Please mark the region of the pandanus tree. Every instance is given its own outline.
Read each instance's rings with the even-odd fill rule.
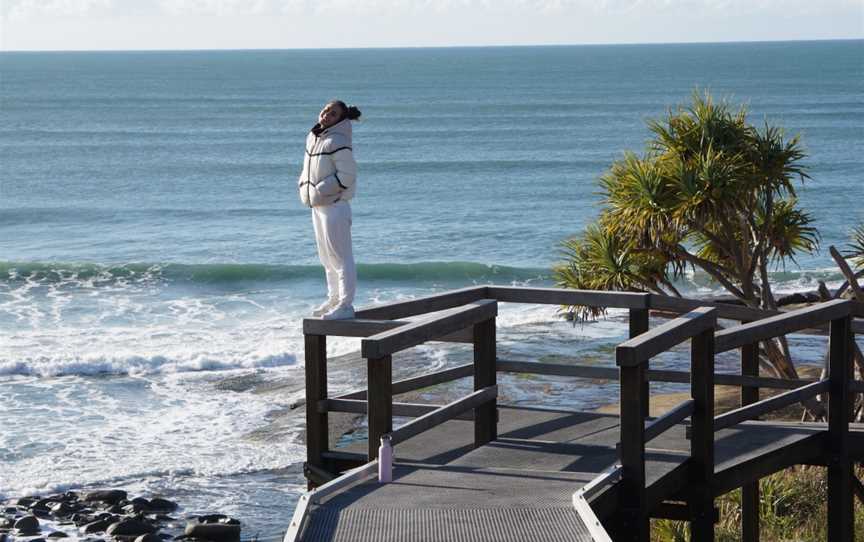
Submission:
[[[746,107],[734,109],[726,101],[715,102],[709,94],[694,93],[691,104],[670,111],[662,120],[648,121],[652,136],[643,154],[627,152],[600,179],[603,206],[597,221],[587,226],[582,234],[563,242],[564,261],[554,269],[558,285],[571,288],[654,292],[667,295],[681,296],[674,283],[689,270],[700,270],[748,307],[776,310],[777,304],[771,285],[770,270],[794,261],[795,255],[814,251],[818,245],[818,234],[809,215],[798,206],[795,184],[809,178],[802,160],[806,158],[798,137],[787,138],[782,129],[767,123],[759,128],[748,123]],[[778,377],[798,378],[786,341],[782,339],[762,343],[763,361]],[[596,316],[603,309],[576,306],[565,308],[575,319]]]
[[[846,256],[850,258],[853,264],[857,270],[864,270],[864,222],[855,227],[851,235],[851,241],[848,246]]]

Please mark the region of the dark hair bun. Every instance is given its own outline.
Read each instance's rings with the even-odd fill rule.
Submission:
[[[345,118],[352,120],[359,119],[362,113],[356,106],[350,105],[345,110]]]

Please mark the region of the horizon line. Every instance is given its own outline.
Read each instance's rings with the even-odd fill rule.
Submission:
[[[266,48],[257,47],[239,48],[188,48],[184,49],[168,48],[110,49],[16,49],[10,50],[0,49],[0,54],[9,53],[122,53],[131,52],[213,52],[244,51],[334,51],[421,49],[469,49],[494,48],[586,47],[619,46],[697,45],[767,44],[782,43],[864,41],[864,36],[859,37],[817,38],[760,40],[697,41],[647,42],[571,43],[504,44],[466,45],[425,45],[385,46],[331,47],[288,47]]]

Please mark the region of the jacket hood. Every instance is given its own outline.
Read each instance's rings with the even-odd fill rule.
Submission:
[[[352,138],[352,131],[351,120],[347,118],[327,128],[322,130],[319,124],[316,124],[311,130],[315,135],[320,137],[330,135],[339,134],[345,137],[350,142]]]

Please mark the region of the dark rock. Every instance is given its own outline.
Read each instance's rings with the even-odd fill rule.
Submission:
[[[17,506],[27,508],[39,499],[36,497],[23,497],[16,500],[15,503]]]
[[[89,534],[101,532],[105,531],[115,520],[111,517],[104,518],[98,519],[83,526],[83,531],[85,534]]]
[[[229,517],[223,514],[211,514],[207,515],[197,516],[196,521],[199,523],[204,523],[209,524],[214,523],[218,523],[234,525],[238,525],[241,523],[237,520]]]
[[[177,503],[169,500],[157,497],[149,501],[149,509],[159,511],[172,511],[177,509],[178,507]]]
[[[80,505],[70,504],[70,502],[64,502],[55,502],[50,505],[49,508],[54,515],[60,517],[69,517],[80,509]]]
[[[74,514],[71,517],[72,522],[77,526],[81,527],[95,520],[96,518],[89,514],[81,512]]]
[[[50,510],[51,509],[38,507],[30,508],[31,513],[38,518],[49,519],[53,516]]]
[[[46,542],[44,538],[37,538],[27,541],[30,542]]]
[[[127,498],[127,493],[122,490],[97,490],[85,494],[83,500],[87,502],[101,502],[111,504],[116,504]]]
[[[13,506],[9,507],[4,508],[4,513],[12,515],[16,514],[18,512],[18,508]]]
[[[119,504],[115,504],[106,509],[107,512],[114,514],[123,514],[124,512],[123,506]]]
[[[79,494],[76,492],[72,491],[68,491],[64,493],[64,497],[70,501],[75,501],[79,500]]]
[[[239,542],[241,529],[239,523],[215,522],[208,522],[206,523],[197,521],[188,523],[185,529],[185,534],[190,537],[194,538],[207,540],[213,542]],[[229,520],[231,518],[224,518]]]
[[[7,540],[8,538],[6,534],[0,534],[0,542],[7,542]]]
[[[49,510],[54,501],[48,498],[40,499],[27,507],[31,510],[38,508],[44,508],[45,510]]]
[[[162,542],[162,538],[158,535],[151,533],[141,535],[135,538],[133,542]]]
[[[146,522],[135,519],[124,519],[110,525],[106,531],[107,534],[115,536],[135,536],[152,533],[156,530],[155,527]]]
[[[15,520],[11,518],[0,518],[0,528],[5,529],[7,529],[13,527]]]
[[[40,529],[39,522],[37,518],[33,516],[25,516],[15,521],[14,526],[20,536],[30,536],[38,533]]]
[[[53,538],[65,538],[69,536],[69,535],[64,532],[60,531],[56,531],[51,533],[46,537],[50,539]]]
[[[132,515],[138,514],[149,511],[151,508],[151,502],[144,498],[138,497],[133,499],[127,503],[123,505],[123,509],[124,513]]]

